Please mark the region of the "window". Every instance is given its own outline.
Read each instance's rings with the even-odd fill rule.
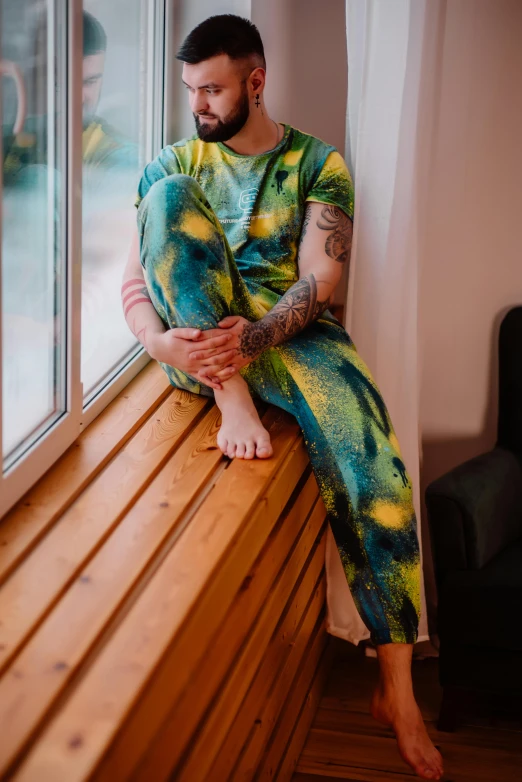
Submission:
[[[142,349],[126,324],[121,307],[120,282],[136,217],[130,209],[143,168],[153,155],[153,136],[158,129],[150,121],[155,90],[154,65],[149,47],[153,39],[150,29],[154,22],[154,3],[150,0],[84,0],[83,31],[83,77],[82,100],[83,123],[82,146],[83,169],[82,292],[82,349],[81,372],[85,402],[89,402],[123,364]]]
[[[2,3],[2,142],[3,150],[2,249],[3,445],[4,465],[12,463],[28,442],[59,418],[65,410],[64,339],[63,319],[64,311],[63,195],[64,187],[64,91],[54,87],[64,79],[64,18],[51,3],[23,2]],[[48,54],[51,49],[53,54],[50,64]]]
[[[84,0],[34,0],[0,0],[1,150],[2,157],[0,243],[0,390],[2,469],[0,480],[0,515],[5,512],[77,437],[82,425],[102,409],[148,358],[124,322],[120,299],[120,282],[130,243],[130,232],[135,218],[134,197],[141,170],[163,145],[164,0]]]

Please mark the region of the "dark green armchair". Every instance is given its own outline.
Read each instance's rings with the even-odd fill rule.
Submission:
[[[511,309],[503,318],[499,333],[499,407],[497,440],[493,449],[458,466],[428,485],[425,494],[438,591],[438,632],[440,640],[439,674],[443,697],[438,726],[440,730],[455,730],[459,706],[471,694],[509,695],[522,700],[522,306]]]

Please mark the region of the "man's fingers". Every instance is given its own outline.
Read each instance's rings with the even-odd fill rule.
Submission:
[[[189,354],[190,359],[198,361],[202,361],[206,366],[216,362],[222,364],[227,359],[237,355],[237,350],[234,348],[229,348],[227,349],[215,349],[207,351],[199,351]]]
[[[223,328],[227,328],[232,326],[236,324],[240,318],[240,316],[226,316],[225,318],[220,321],[219,320],[218,326]]]
[[[217,378],[215,380],[208,376],[202,372],[196,374],[197,378],[206,385],[216,390],[221,390],[222,387]]]
[[[224,380],[232,376],[236,371],[235,367],[230,366],[220,370],[212,374],[221,380]]]
[[[231,359],[237,355],[237,351],[234,349],[221,353],[214,357],[209,356],[207,360],[203,359],[203,365],[208,367],[215,366],[219,360],[219,367],[222,368],[228,364]]]
[[[177,328],[173,330],[176,337],[189,340],[198,338],[201,333],[200,329],[181,327],[183,328]]]
[[[226,364],[221,363],[217,364],[214,360],[214,363],[205,366],[200,370],[210,377],[217,376],[224,370],[234,365],[230,363]]]
[[[218,338],[219,339],[226,335],[226,332],[219,328],[212,328],[210,329],[202,330],[198,339],[198,342],[201,342],[207,344],[210,340]]]
[[[200,351],[193,353],[189,353],[189,360],[201,363],[204,367],[219,366],[220,369],[227,364],[233,358],[237,355],[237,350],[235,348],[222,351],[215,350],[206,352],[207,351]]]
[[[195,349],[199,355],[200,353],[203,357],[205,351],[214,349],[220,347],[224,346],[232,339],[234,335],[230,333],[226,333],[216,337],[208,338],[206,339],[196,340],[197,345],[195,345]]]
[[[210,338],[206,343],[206,348],[211,349],[225,345],[232,339],[234,335],[230,333],[226,333],[212,338]]]
[[[216,348],[212,348],[214,349],[197,350],[189,353],[189,358],[193,360],[204,360],[216,355],[220,351]]]

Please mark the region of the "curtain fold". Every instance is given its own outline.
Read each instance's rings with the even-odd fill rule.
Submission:
[[[421,367],[418,302],[420,266],[419,227],[428,169],[427,142],[430,132],[423,117],[430,95],[433,48],[428,37],[434,14],[439,13],[439,0],[428,4],[427,0],[346,0],[346,26],[348,57],[348,78],[346,159],[354,176],[355,188],[354,236],[346,308],[346,327],[382,393],[401,447],[402,455],[413,484],[413,493],[423,562],[421,520],[420,483],[421,440],[419,423]],[[357,612],[347,584],[331,529],[327,538],[328,632],[354,643],[370,637]],[[429,639],[423,578],[421,589],[422,613],[418,641]]]

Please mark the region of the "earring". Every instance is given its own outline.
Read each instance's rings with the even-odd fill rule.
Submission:
[[[256,101],[255,105],[258,106],[260,105],[259,98],[259,94],[256,94]]]

